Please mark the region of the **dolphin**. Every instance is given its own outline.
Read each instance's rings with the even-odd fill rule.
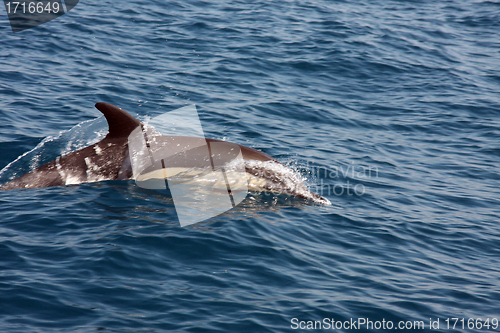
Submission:
[[[144,124],[122,109],[109,103],[100,102],[94,105],[104,116],[107,122],[109,130],[107,135],[99,142],[79,150],[61,156],[31,171],[0,186],[0,190],[21,189],[57,186],[96,182],[110,180],[124,180],[133,179],[133,170],[129,150],[129,135],[138,128],[144,129]],[[238,144],[232,144],[238,146],[245,164],[245,172],[247,176],[249,191],[268,191],[282,193],[310,200],[325,205],[330,205],[329,200],[308,190],[296,172],[293,171],[270,156],[258,150]],[[204,139],[208,145],[215,143],[227,143],[223,141],[209,138],[202,138],[175,136],[165,136],[157,133],[156,137],[164,141],[171,141],[186,146]]]

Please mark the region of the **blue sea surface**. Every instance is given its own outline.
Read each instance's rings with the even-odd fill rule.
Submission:
[[[264,151],[304,175],[311,190],[331,200],[332,207],[285,196],[253,193],[235,209],[203,222],[181,228],[171,198],[139,187],[131,180],[34,189],[0,191],[0,332],[279,332],[306,331],[333,331],[324,324],[364,319],[373,325],[343,326],[334,332],[384,332],[396,330],[401,321],[410,332],[498,332],[500,316],[500,2],[495,0],[403,1],[388,0],[358,1],[309,0],[261,1],[226,0],[214,1],[104,1],[86,0],[56,20],[13,34],[5,11],[0,10],[0,120],[0,178],[27,172],[33,164],[51,160],[75,145],[66,134],[79,132],[77,125],[93,123],[100,114],[94,107],[95,102],[111,102],[143,120],[195,103],[206,136],[231,141]],[[414,327],[421,320],[425,327]]]

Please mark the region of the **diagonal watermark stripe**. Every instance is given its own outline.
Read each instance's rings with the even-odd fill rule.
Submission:
[[[129,152],[134,180],[138,186],[150,189],[170,191],[181,226],[197,223],[223,213],[229,210],[244,200],[248,192],[248,185],[243,158],[240,148],[237,144],[209,139],[205,139],[199,118],[194,105],[172,111],[152,119],[149,124],[155,127],[141,126],[136,128],[130,135],[128,139]]]

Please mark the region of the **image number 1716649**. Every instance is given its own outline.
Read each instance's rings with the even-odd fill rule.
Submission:
[[[16,1],[4,0],[5,6],[12,30],[15,33],[41,25],[63,15],[75,7],[79,1],[77,0],[27,1]]]

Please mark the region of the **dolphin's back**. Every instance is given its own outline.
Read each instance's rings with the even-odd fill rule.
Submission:
[[[57,158],[1,186],[0,190],[4,190],[20,188],[32,188],[57,186],[118,179],[128,179],[132,175],[128,161],[128,154],[127,143],[129,134],[137,127],[141,126],[141,122],[122,109],[108,103],[98,103],[94,106],[102,112],[108,122],[109,132],[103,140],[93,145]]]

